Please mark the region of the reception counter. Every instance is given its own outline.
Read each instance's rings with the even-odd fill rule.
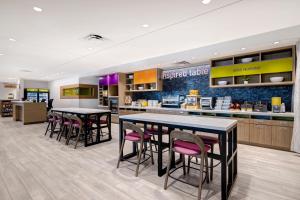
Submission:
[[[29,124],[38,123],[42,123],[46,121],[47,117],[47,110],[46,103],[43,102],[39,103],[35,103],[23,101],[13,101],[13,120],[16,121],[22,121],[24,125]]]

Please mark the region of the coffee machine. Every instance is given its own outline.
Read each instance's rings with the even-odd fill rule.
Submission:
[[[212,97],[201,97],[200,102],[201,108],[204,110],[212,110],[214,106],[214,100],[213,102],[214,98]]]

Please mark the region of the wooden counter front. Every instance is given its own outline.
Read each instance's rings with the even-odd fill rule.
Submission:
[[[19,102],[15,101],[17,102],[13,102],[13,120],[16,121],[22,121],[24,125],[29,124],[38,123],[42,123],[46,121],[47,115],[47,110],[46,103],[43,102],[39,103],[24,102],[20,101]]]

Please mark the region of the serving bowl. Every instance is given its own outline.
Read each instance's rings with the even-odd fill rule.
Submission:
[[[218,81],[218,85],[227,85],[228,82],[226,81]]]
[[[284,79],[284,77],[272,77],[271,76],[270,81],[274,83],[278,82],[282,82]]]
[[[253,61],[253,58],[242,58],[241,61],[243,63],[248,63]]]

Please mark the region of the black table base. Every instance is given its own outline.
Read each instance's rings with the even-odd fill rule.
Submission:
[[[62,114],[62,120],[64,114],[71,114],[76,115],[82,119],[84,124],[84,133],[85,131],[84,138],[84,146],[86,147],[101,143],[109,141],[112,139],[111,128],[111,112],[92,113],[86,114],[73,112],[69,112],[53,110],[52,112],[57,112]],[[97,127],[93,130],[96,130],[97,131],[96,140],[92,142],[88,142],[88,135],[90,130],[91,132],[91,128],[87,126],[90,118],[90,116],[96,116],[96,121]],[[101,130],[100,119],[102,116],[108,116],[108,138],[106,139],[101,139],[100,134]]]
[[[221,161],[221,199],[224,200],[228,199],[231,191],[236,180],[237,176],[238,165],[237,160],[237,128],[236,126],[231,129],[227,131],[211,130],[200,128],[190,127],[178,125],[174,125],[159,123],[155,123],[137,120],[119,119],[119,144],[121,149],[121,144],[124,136],[122,131],[123,127],[123,122],[142,123],[145,127],[149,124],[153,124],[158,126],[158,142],[157,140],[158,148],[158,157],[157,161],[158,169],[158,175],[159,177],[163,176],[166,172],[168,166],[163,166],[163,151],[167,145],[162,140],[162,127],[168,127],[169,131],[176,129],[196,131],[210,133],[219,135],[220,141],[220,154],[208,153],[208,157]],[[133,157],[137,155],[136,148],[135,144],[133,142],[132,151],[124,156],[122,151],[122,159],[127,159]],[[175,168],[175,155],[173,155],[173,159],[172,168]],[[180,158],[176,163],[181,162]]]
[[[84,115],[84,129],[85,133],[84,142],[84,146],[86,147],[101,143],[109,141],[112,139],[111,128],[111,113],[109,112],[105,113],[101,113],[93,114],[91,115],[96,116],[96,122],[97,126],[96,131],[97,129],[96,141],[88,143],[88,137],[89,129],[88,124],[89,116],[92,116],[90,115]],[[109,132],[108,133],[108,138],[106,139],[102,139],[101,141],[100,132],[101,132],[100,117],[107,115],[108,115],[108,128]]]

